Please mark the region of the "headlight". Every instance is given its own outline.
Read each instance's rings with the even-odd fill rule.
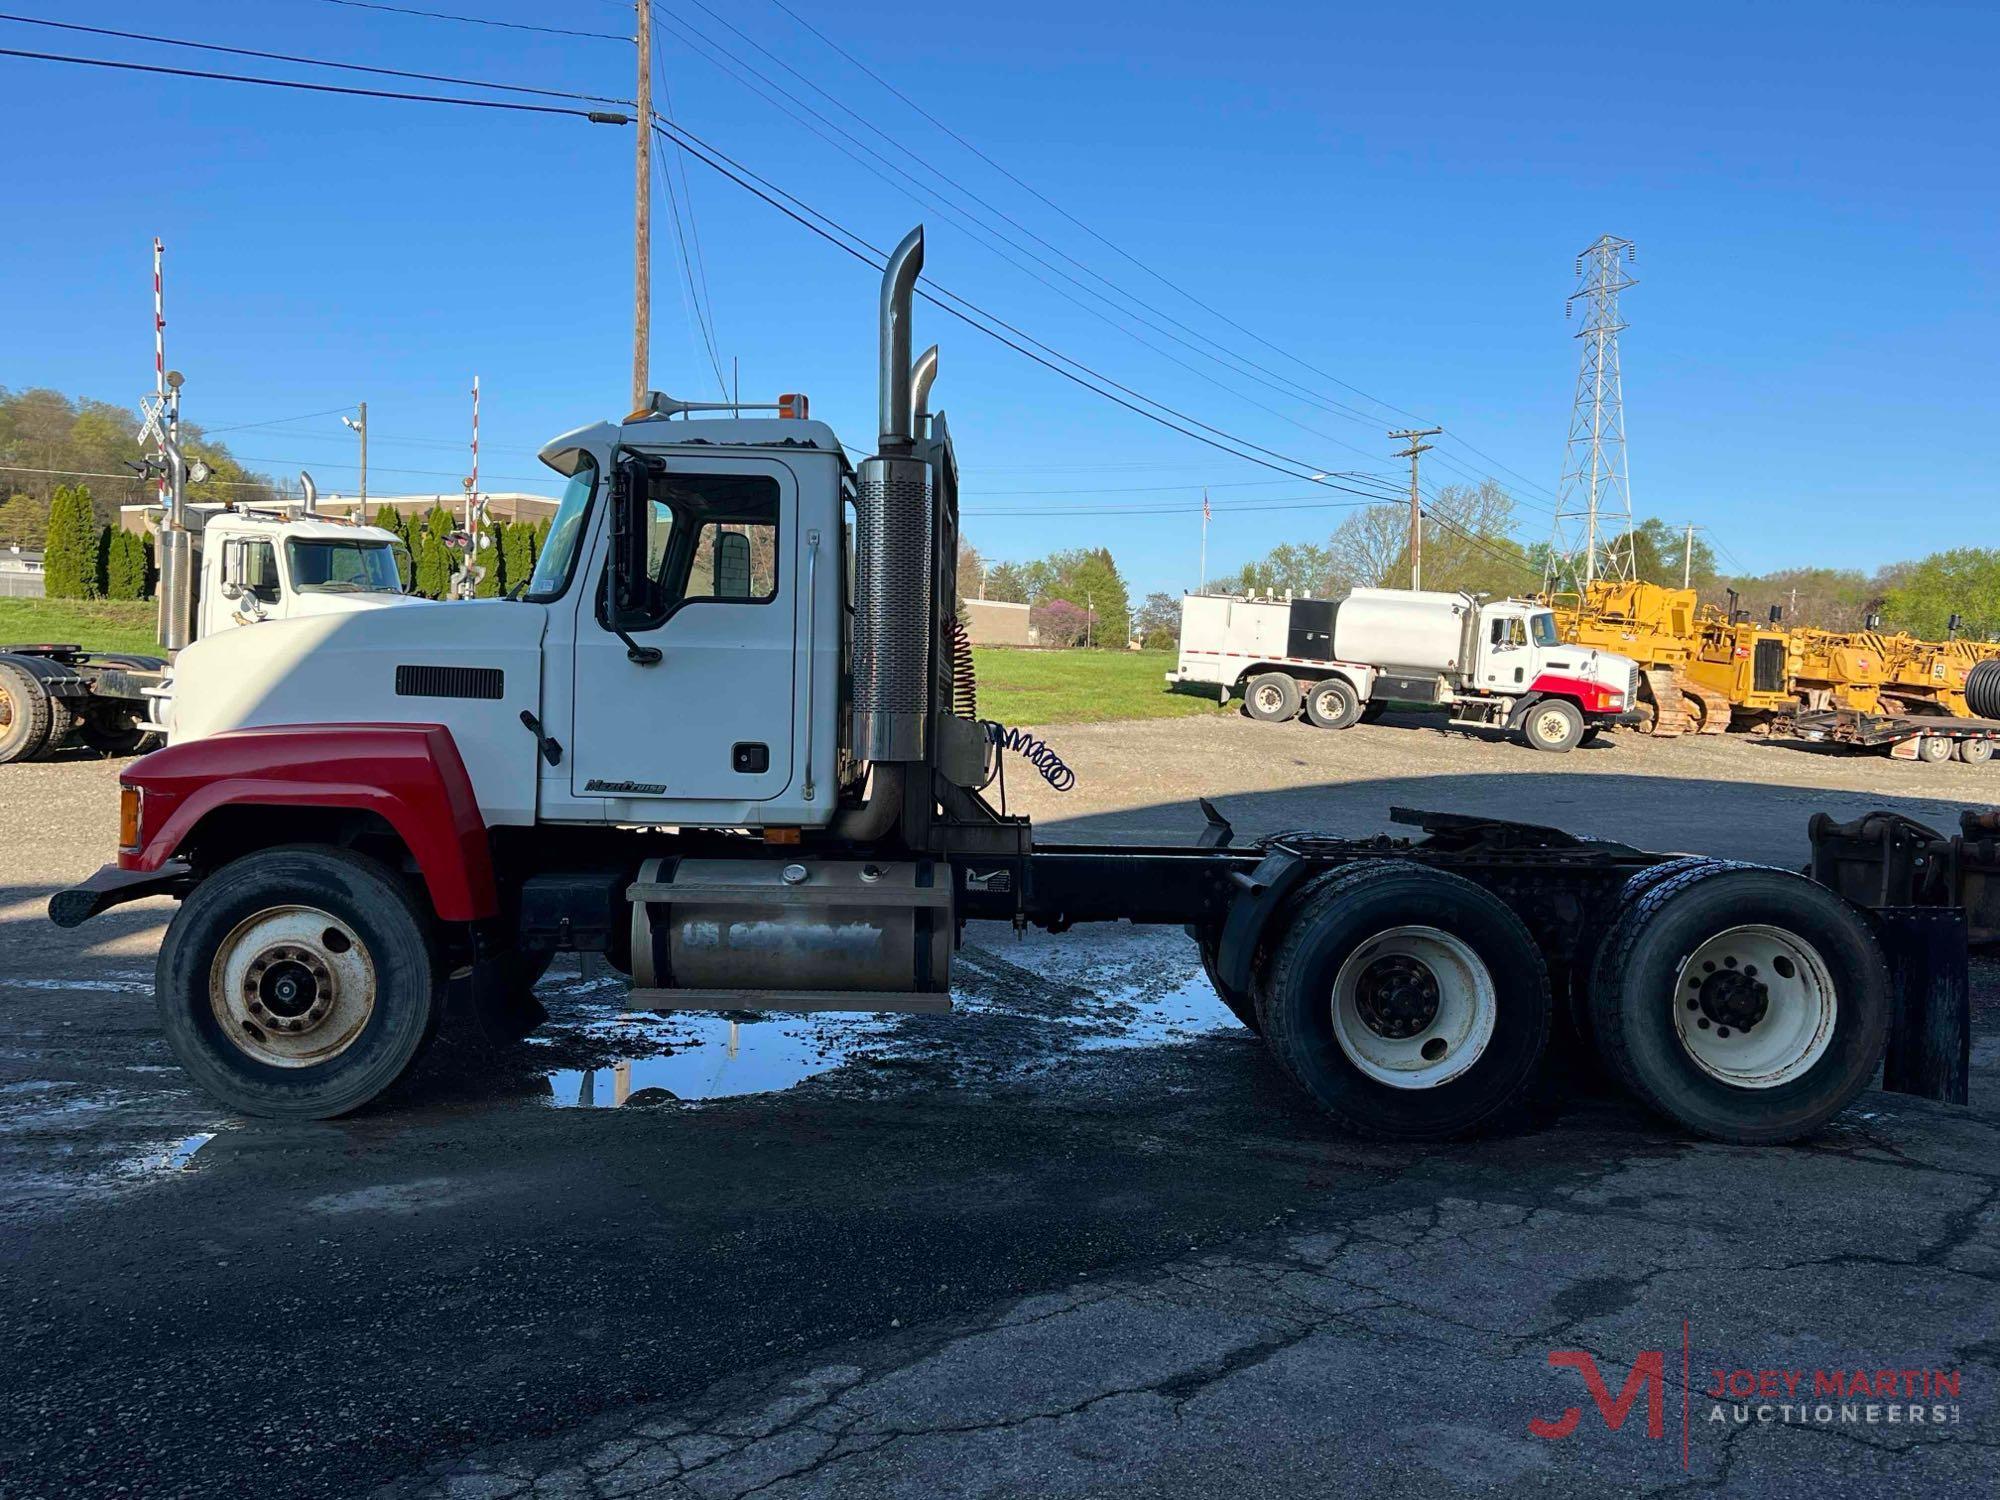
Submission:
[[[1617,690],[1608,690],[1605,695],[1607,706],[1612,709],[1619,709],[1623,707],[1625,699],[1624,693]]]

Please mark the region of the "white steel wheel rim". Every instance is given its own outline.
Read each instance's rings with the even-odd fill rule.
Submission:
[[[1569,735],[1571,726],[1567,715],[1556,709],[1546,709],[1536,712],[1534,722],[1537,738],[1548,743],[1558,742]]]
[[[1410,925],[1383,930],[1356,947],[1335,975],[1330,1009],[1335,1040],[1348,1060],[1369,1078],[1391,1087],[1411,1090],[1438,1087],[1463,1073],[1478,1061],[1493,1037],[1497,1015],[1497,993],[1488,967],[1467,943],[1451,934],[1432,926]],[[1434,1013],[1403,1035],[1385,1034],[1376,997],[1383,972],[1398,968],[1408,976],[1412,962],[1428,976],[1434,992]],[[1397,1031],[1413,1025],[1406,1013]]]
[[[350,925],[320,909],[291,905],[264,909],[244,919],[223,939],[210,968],[210,1001],[215,1020],[232,1044],[255,1061],[278,1068],[303,1068],[327,1062],[352,1046],[372,1017],[377,997],[376,970],[362,940]]]
[[[1253,696],[1256,707],[1261,711],[1267,713],[1274,713],[1282,707],[1284,701],[1281,689],[1267,682],[1256,686],[1253,690]]]
[[[1322,686],[1314,690],[1311,700],[1318,715],[1328,719],[1338,718],[1346,707],[1346,699],[1343,690],[1334,687]]]
[[[1819,1062],[1830,1045],[1838,1016],[1838,990],[1819,951],[1793,933],[1766,925],[1743,925],[1719,932],[1702,943],[1680,966],[1672,1004],[1676,1033],[1683,1048],[1704,1072],[1734,1087],[1757,1090],[1777,1087],[1801,1077]],[[1740,1021],[1754,1016],[1747,1028]]]

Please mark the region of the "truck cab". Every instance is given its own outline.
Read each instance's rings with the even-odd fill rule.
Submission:
[[[217,509],[203,516],[200,532],[195,634],[201,636],[234,626],[305,615],[418,603],[406,592],[411,570],[406,547],[386,528],[273,512]]]

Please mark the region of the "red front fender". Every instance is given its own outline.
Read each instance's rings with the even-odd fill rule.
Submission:
[[[142,791],[137,842],[119,850],[119,865],[126,870],[154,871],[175,854],[200,821],[218,808],[251,805],[362,810],[381,816],[407,844],[427,885],[436,913],[447,921],[468,921],[497,914],[498,902],[490,846],[468,773],[448,729],[439,725],[405,724],[280,725],[231,731],[167,747],[136,761],[119,780]],[[273,811],[270,843],[286,843],[284,815]]]

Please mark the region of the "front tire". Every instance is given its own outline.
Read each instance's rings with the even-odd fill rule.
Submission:
[[[33,760],[42,754],[50,740],[52,725],[52,700],[40,680],[32,672],[8,662],[0,662],[0,764]]]
[[[203,880],[183,903],[162,945],[156,972],[156,1004],[169,1045],[194,1082],[226,1105],[243,1113],[278,1118],[328,1118],[356,1110],[392,1086],[414,1062],[435,1031],[442,985],[428,917],[401,881],[382,865],[342,848],[298,846],[259,851],[237,859]]]
[[[1545,699],[1531,705],[1521,727],[1522,740],[1531,748],[1548,753],[1567,753],[1581,742],[1586,727],[1582,712],[1573,704],[1563,699]]]
[[[1286,722],[1296,717],[1300,708],[1300,690],[1296,680],[1285,673],[1264,673],[1250,679],[1245,689],[1244,711],[1249,717],[1264,722]]]
[[[1465,1135],[1493,1125],[1522,1101],[1532,1088],[1550,1032],[1551,1004],[1546,966],[1528,931],[1500,899],[1462,877],[1414,865],[1371,859],[1322,878],[1305,887],[1285,915],[1285,928],[1258,977],[1256,998],[1264,1035],[1287,1072],[1338,1124],[1356,1133],[1401,1140],[1435,1140]]]
[[[1648,1107],[1700,1135],[1735,1144],[1770,1144],[1798,1139],[1819,1129],[1865,1088],[1886,1049],[1891,1003],[1890,979],[1882,954],[1863,917],[1838,896],[1800,876],[1774,870],[1708,864],[1660,881],[1620,913],[1601,947],[1592,973],[1591,1014],[1596,1048],[1622,1083]]]
[[[1936,735],[1927,735],[1918,740],[1917,757],[1921,762],[1928,764],[1941,764],[1951,759],[1954,752],[1954,743],[1948,738]]]
[[[1312,685],[1304,695],[1304,713],[1309,722],[1320,728],[1340,730],[1350,727],[1361,718],[1362,705],[1350,684],[1338,678],[1328,678]]]

